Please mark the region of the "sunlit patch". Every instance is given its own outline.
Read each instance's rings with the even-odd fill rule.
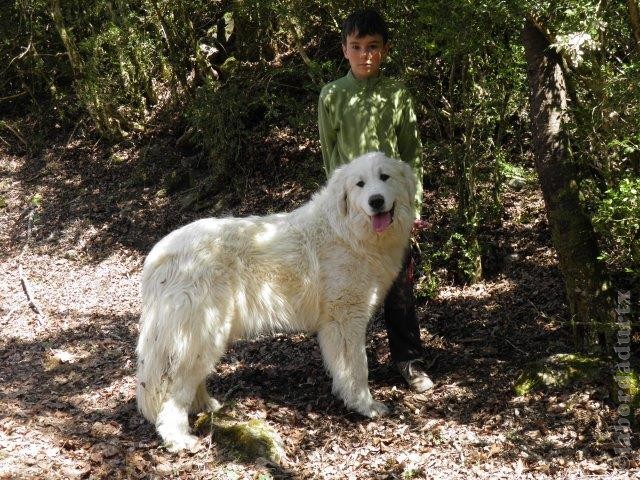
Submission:
[[[277,226],[272,223],[266,223],[262,225],[262,228],[254,237],[256,244],[264,244],[268,243],[272,241],[277,232]]]
[[[374,288],[371,293],[369,300],[369,304],[372,306],[377,305],[379,297],[378,290],[377,288]]]
[[[501,294],[511,291],[515,291],[517,287],[516,283],[512,280],[508,279],[501,279],[500,281],[492,282],[487,281],[464,287],[461,293],[459,287],[447,286],[443,286],[440,290],[437,298],[444,301],[453,298],[476,300],[483,299],[491,299],[498,291]]]
[[[260,295],[261,301],[267,304],[269,303],[271,298],[273,294],[273,289],[270,284],[266,283],[264,283],[261,288],[260,293]]]
[[[86,392],[65,397],[65,401],[72,405],[81,411],[87,413],[94,411],[99,412],[104,412],[104,399],[111,399],[109,405],[115,410],[124,403],[134,401],[136,392],[136,384],[137,380],[135,375],[124,375],[101,388],[94,387]]]

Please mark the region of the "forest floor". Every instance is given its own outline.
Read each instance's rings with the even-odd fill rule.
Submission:
[[[427,363],[436,387],[424,394],[409,392],[390,363],[385,331],[379,320],[372,322],[368,338],[371,391],[376,398],[395,407],[392,416],[367,420],[345,409],[333,395],[314,337],[307,335],[281,335],[237,343],[222,360],[208,384],[210,392],[224,400],[236,419],[263,418],[284,440],[286,457],[279,466],[261,458],[248,460],[201,434],[201,450],[174,455],[163,449],[153,427],[138,414],[135,403],[135,348],[139,310],[139,279],[144,256],[158,239],[174,228],[201,216],[258,214],[296,208],[323,182],[320,166],[309,169],[300,159],[310,152],[285,139],[279,156],[266,155],[241,189],[214,188],[221,202],[194,201],[194,193],[212,190],[197,179],[190,189],[164,189],[164,166],[184,162],[171,139],[126,143],[111,147],[70,137],[51,145],[37,155],[22,154],[0,144],[0,470],[0,478],[77,478],[352,479],[593,478],[638,478],[639,458],[628,457],[630,470],[620,468],[612,433],[618,417],[605,382],[578,383],[517,397],[512,386],[528,362],[571,349],[562,282],[548,232],[540,192],[532,185],[503,192],[504,215],[500,228],[484,232],[482,240],[498,246],[489,278],[471,286],[456,285],[443,274],[436,298],[419,302],[419,313]],[[450,207],[436,192],[428,192],[427,208],[434,235]],[[40,313],[30,306],[23,283]]]

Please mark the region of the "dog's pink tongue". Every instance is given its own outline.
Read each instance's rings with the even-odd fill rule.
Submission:
[[[386,212],[384,213],[377,214],[372,217],[372,225],[375,232],[379,233],[383,231],[388,228],[391,223],[391,212]]]

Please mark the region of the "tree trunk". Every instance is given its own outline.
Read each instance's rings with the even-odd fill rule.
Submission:
[[[551,48],[548,40],[531,20],[527,20],[522,33],[522,39],[525,49],[530,90],[530,112],[535,162],[543,194],[554,246],[557,252],[560,266],[565,282],[566,292],[571,314],[576,346],[581,350],[594,350],[598,342],[602,350],[610,350],[613,319],[611,298],[606,277],[597,259],[599,252],[590,218],[584,212],[580,203],[576,171],[570,160],[567,139],[563,128],[567,111],[567,101],[565,75],[560,55]]]
[[[81,76],[83,69],[83,62],[73,39],[66,28],[60,4],[60,0],[51,0],[51,13],[54,23],[67,52],[74,76],[77,80]]]

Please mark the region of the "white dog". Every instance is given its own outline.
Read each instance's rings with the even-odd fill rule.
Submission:
[[[147,419],[155,424],[161,437],[171,450],[194,447],[198,439],[189,433],[188,413],[218,409],[220,404],[206,393],[206,378],[232,341],[266,332],[301,331],[317,333],[325,365],[333,380],[333,392],[342,399],[347,407],[369,417],[387,414],[387,406],[373,399],[369,390],[365,340],[367,323],[399,272],[414,219],[415,178],[408,164],[376,152],[367,154],[336,170],[325,187],[306,204],[292,212],[262,217],[207,219],[196,221],[170,233],[155,245],[145,261],[142,282],[142,312],[137,350],[138,358],[137,402],[140,410]]]

